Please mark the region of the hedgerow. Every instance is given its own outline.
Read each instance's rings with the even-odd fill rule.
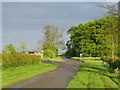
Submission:
[[[11,54],[3,53],[2,56],[2,68],[7,68],[12,67],[23,66],[27,64],[33,64],[41,62],[40,61],[40,57],[38,56],[33,55],[21,54]]]

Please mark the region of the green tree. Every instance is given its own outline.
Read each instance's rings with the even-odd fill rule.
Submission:
[[[60,49],[60,45],[59,42],[60,44],[60,39],[62,36],[63,31],[59,28],[56,26],[49,25],[45,25],[44,28],[44,37],[43,41],[42,48],[44,51],[44,55],[49,56],[50,57],[51,55],[51,57],[56,56],[57,56],[58,52],[59,47]]]
[[[42,50],[43,49],[44,50],[43,54],[44,52],[44,56],[49,57],[56,57],[58,55],[58,51],[57,47],[56,47],[53,45],[48,43],[44,43],[43,46]]]
[[[2,52],[7,53],[11,53],[12,54],[17,53],[14,46],[11,44],[7,45],[4,46],[4,51]]]
[[[106,5],[101,5],[102,8],[105,8],[109,11],[105,14],[108,15],[105,17],[109,17],[105,23],[106,25],[104,26],[108,26],[106,28],[106,34],[108,37],[106,39],[106,43],[105,43],[108,48],[106,50],[107,54],[105,56],[104,60],[107,60],[108,63],[111,69],[112,67],[112,69],[119,68],[120,70],[120,49],[119,51],[120,47],[120,43],[119,45],[120,40],[119,38],[120,34],[119,36],[120,32],[119,30],[120,28],[120,24],[119,26],[120,22],[120,15],[119,17],[120,13],[119,10],[120,6],[120,2],[118,2],[118,3]]]
[[[110,52],[111,50],[111,54],[110,54],[112,58],[111,58],[114,62],[115,60],[116,55],[117,57],[118,51],[118,36],[119,22],[119,18],[118,20],[119,15],[119,11],[118,7],[120,6],[120,2],[116,3],[110,3],[107,5],[101,5],[103,4],[99,5],[99,7],[106,8],[108,10],[106,14],[106,17],[110,17],[111,18],[107,19],[106,23],[105,21],[107,27],[106,32],[107,33],[109,38],[108,38],[107,42],[110,43],[111,43],[110,50],[111,48]]]
[[[109,20],[108,18],[106,23],[105,23],[108,27],[106,29],[106,34],[108,37],[106,43],[109,45],[110,45],[110,50],[111,54],[110,54],[112,58],[113,62],[114,61],[116,56],[118,53],[117,54],[118,50],[118,18],[116,17],[110,17]],[[108,44],[108,43],[109,43],[110,44]]]
[[[26,50],[30,48],[28,47],[26,42],[24,41],[22,41],[19,46],[19,48],[18,48],[20,52],[24,52]]]
[[[70,34],[70,39],[67,43],[68,50],[66,54],[68,53],[74,56],[79,56],[80,52],[81,54],[82,52],[83,56],[99,56],[101,57],[105,55],[106,54],[108,53],[104,51],[106,50],[104,49],[109,49],[109,47],[107,47],[111,44],[107,43],[106,43],[108,36],[108,34],[106,34],[107,30],[107,26],[105,23],[105,22],[107,23],[107,20],[109,20],[109,18],[101,18],[103,19],[92,21],[94,22],[89,22],[83,25],[84,24],[81,24],[75,27],[76,26],[71,27],[68,31],[68,34]],[[71,54],[72,53],[74,54]]]

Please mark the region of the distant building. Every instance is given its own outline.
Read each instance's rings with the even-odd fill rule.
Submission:
[[[34,55],[41,56],[42,59],[43,57],[43,51],[25,51],[20,53],[25,54]]]

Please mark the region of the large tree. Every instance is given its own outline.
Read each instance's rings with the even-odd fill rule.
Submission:
[[[111,18],[107,19],[106,23],[105,21],[107,27],[106,32],[107,33],[109,37],[107,41],[107,43],[111,43],[111,47],[110,45],[111,49],[111,53],[112,59],[114,62],[116,55],[117,57],[118,51],[118,38],[119,34],[118,36],[119,31],[118,33],[119,27],[119,19],[120,11],[119,13],[120,2],[116,3],[108,3],[108,5],[104,5],[102,4],[98,6],[104,8],[105,8],[109,11],[106,12],[106,17],[110,17]]]
[[[114,27],[116,23],[117,22],[109,22],[113,19],[117,19],[118,18],[114,18],[108,17],[110,18],[103,18],[99,20],[96,20],[92,22],[89,22],[83,25],[81,24],[75,27],[76,26],[71,27],[68,31],[68,34],[70,34],[70,39],[67,43],[68,50],[66,54],[70,54],[74,56],[79,56],[80,52],[81,54],[82,52],[83,56],[101,56],[101,57],[107,54],[111,55],[110,54],[111,50],[113,49],[112,44],[113,46],[112,38],[114,35],[114,42],[118,43],[116,41],[117,37],[117,29],[116,28],[114,28]],[[110,24],[112,24],[111,29],[107,26]],[[112,33],[113,29],[116,29],[116,30],[114,30],[114,33],[113,31]],[[110,38],[111,40],[109,40]]]
[[[42,48],[44,51],[44,55],[49,56],[57,56],[58,50],[60,46],[60,38],[61,38],[63,34],[63,30],[61,29],[57,26],[49,25],[45,25],[44,28],[44,36],[43,41]]]

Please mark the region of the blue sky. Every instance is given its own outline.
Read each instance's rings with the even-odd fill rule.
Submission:
[[[71,27],[72,26],[76,26],[82,23],[82,24],[99,19],[103,17],[106,10],[97,6],[98,2],[97,3],[93,2],[53,2],[20,2],[16,3],[10,2],[6,2],[2,3],[2,39],[3,39],[2,43],[2,47],[6,44],[12,44],[17,48],[21,41],[26,41],[28,45],[31,49],[36,49],[38,45],[37,46],[37,41],[43,38],[43,26],[47,24],[56,25],[60,27],[60,28],[64,28],[64,32],[65,32]],[[66,35],[66,33],[64,33],[64,35],[63,40],[67,41],[68,39],[69,41],[69,36]]]

